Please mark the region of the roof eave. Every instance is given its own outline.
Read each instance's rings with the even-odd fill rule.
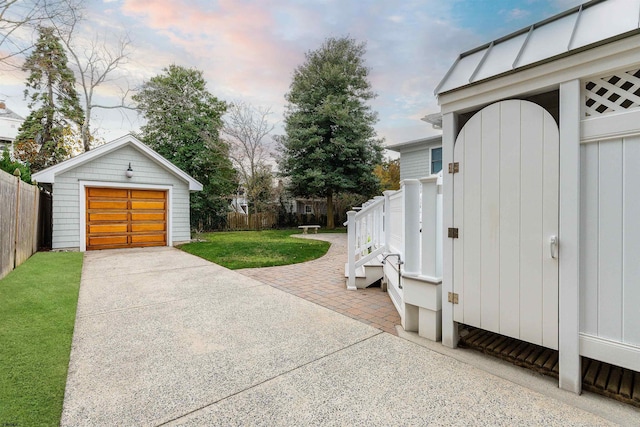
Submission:
[[[98,147],[90,151],[33,174],[32,178],[38,182],[54,184],[56,176],[69,170],[73,169],[107,154],[122,147],[124,145],[131,144],[146,154],[151,158],[170,172],[187,182],[189,187],[189,192],[202,191],[203,185],[143,143],[130,133],[107,144]]]
[[[552,62],[598,47],[639,34],[640,34],[640,28],[639,28],[587,45],[532,63],[513,69],[476,81],[442,92],[436,92],[435,95],[438,96],[446,95],[452,93],[498,79],[529,69]]]

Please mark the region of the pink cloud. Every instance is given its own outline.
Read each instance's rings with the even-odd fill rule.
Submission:
[[[254,3],[230,0],[223,0],[213,6],[209,3],[205,5],[192,2],[177,2],[170,0],[153,1],[147,0],[126,0],[122,7],[123,13],[141,20],[152,30],[162,33],[172,45],[180,48],[191,56],[193,63],[180,65],[195,66],[203,70],[214,87],[210,88],[215,94],[215,88],[225,88],[236,96],[245,91],[262,91],[271,96],[264,97],[280,101],[288,86],[287,80],[293,69],[303,58],[292,42],[283,39],[275,32],[279,27],[269,7],[263,3]]]

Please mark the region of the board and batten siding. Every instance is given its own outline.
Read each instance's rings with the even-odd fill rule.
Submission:
[[[111,182],[121,184],[161,185],[172,186],[172,199],[170,208],[172,217],[171,235],[173,242],[188,241],[190,237],[189,189],[188,184],[132,146],[126,146],[70,170],[57,176],[54,186],[53,201],[53,225],[52,248],[80,248],[80,216],[84,209],[80,206],[79,191],[79,181]],[[126,179],[125,173],[130,161],[135,176]]]
[[[640,197],[637,190],[640,179],[640,134],[632,136],[586,142],[581,145],[581,192],[580,196],[581,204],[580,293],[581,333],[600,338],[633,346],[640,347],[640,247]]]

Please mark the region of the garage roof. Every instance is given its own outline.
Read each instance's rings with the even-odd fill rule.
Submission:
[[[183,171],[143,143],[131,134],[129,134],[70,159],[33,174],[32,178],[38,182],[43,183],[55,183],[55,176],[86,163],[92,160],[105,155],[127,145],[132,145],[169,171],[171,173],[188,182],[190,191],[201,191],[203,188],[202,184]]]
[[[637,33],[640,25],[640,0],[594,0],[479,47],[463,53],[458,58],[435,90],[436,95],[451,91],[480,82],[569,55]]]

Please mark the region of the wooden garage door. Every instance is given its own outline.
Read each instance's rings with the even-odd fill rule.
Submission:
[[[167,191],[115,188],[104,188],[86,187],[86,250],[155,246],[165,246],[167,242]]]

